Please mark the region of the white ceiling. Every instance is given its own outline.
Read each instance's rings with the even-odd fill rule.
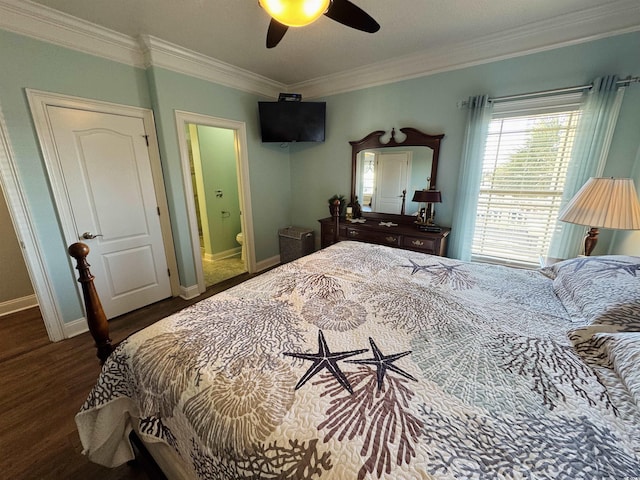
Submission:
[[[202,55],[240,68],[284,85],[298,86],[360,70],[361,74],[391,67],[428,70],[428,65],[418,66],[420,62],[430,62],[435,58],[446,67],[447,59],[466,51],[468,56],[459,61],[469,64],[531,52],[640,29],[640,0],[352,0],[377,20],[381,27],[380,32],[368,34],[341,25],[324,16],[310,26],[290,29],[280,44],[272,50],[265,47],[265,37],[270,18],[254,0],[36,0],[34,2],[134,38],[147,35]],[[23,0],[0,0],[16,4],[33,3]]]

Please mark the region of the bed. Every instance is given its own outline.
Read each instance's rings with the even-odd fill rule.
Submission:
[[[75,419],[85,453],[92,461],[112,467],[134,458],[128,435],[133,431],[145,443],[169,478],[238,479],[383,479],[478,478],[620,479],[640,477],[640,258],[627,256],[582,257],[535,271],[461,261],[365,243],[344,241],[272,270],[178,312],[129,337],[107,356],[96,384]]]

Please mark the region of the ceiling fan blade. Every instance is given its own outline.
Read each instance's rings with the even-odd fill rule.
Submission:
[[[267,34],[266,43],[266,48],[272,48],[276,46],[281,40],[287,31],[289,27],[280,23],[273,19],[272,19],[269,25]]]
[[[369,15],[363,10],[348,0],[333,0],[325,15],[330,18],[340,23],[355,29],[370,33],[375,33],[380,29],[380,25]]]

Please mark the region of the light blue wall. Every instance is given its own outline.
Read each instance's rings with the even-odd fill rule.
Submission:
[[[54,294],[64,321],[69,322],[82,317],[81,301],[74,286],[76,274],[68,256],[27,101],[24,88],[35,89],[121,104],[154,109],[181,284],[188,287],[196,284],[195,268],[192,256],[174,113],[176,109],[245,122],[247,126],[249,162],[257,262],[278,255],[278,228],[290,224],[290,185],[288,149],[262,145],[259,136],[257,109],[257,96],[157,68],[146,71],[0,30],[0,101],[18,168],[19,180],[23,188],[42,248],[42,257],[53,284]]]
[[[616,247],[618,247],[620,251],[626,254],[640,256],[640,231],[616,231],[615,234],[614,239]],[[635,162],[631,176],[634,180],[636,189],[640,195],[640,146],[635,153]],[[635,131],[635,136],[640,136],[640,124],[631,125],[631,129]]]
[[[0,30],[0,100],[21,183],[42,249],[42,256],[53,284],[53,291],[63,319],[68,322],[83,317],[80,300],[74,285],[76,273],[72,268],[58,220],[26,97],[25,88],[41,90],[141,107],[151,107],[144,71],[114,62],[82,54]]]
[[[451,224],[455,203],[457,179],[466,112],[456,107],[456,103],[470,95],[485,93],[496,96],[589,83],[596,76],[608,73],[640,75],[640,32],[561,49],[328,97],[327,102],[327,142],[320,144],[294,144],[287,148],[260,142],[257,109],[257,96],[159,68],[143,70],[62,48],[0,30],[0,99],[21,182],[42,248],[44,261],[53,281],[54,293],[66,322],[82,317],[81,304],[74,286],[75,274],[68,258],[24,90],[29,88],[154,109],[178,261],[181,285],[190,286],[196,283],[186,211],[174,113],[176,109],[244,122],[247,126],[250,182],[257,260],[264,260],[278,254],[278,228],[292,224],[318,229],[317,220],[328,215],[326,200],[334,193],[350,194],[350,140],[359,139],[374,130],[412,126],[431,134],[444,133],[438,179],[444,202],[438,206],[438,221],[446,226]],[[633,176],[640,183],[639,151],[640,145],[640,85],[633,85],[628,89],[614,136],[606,175]],[[617,234],[614,250],[636,248],[638,235]],[[609,245],[605,235],[601,235],[600,249]]]
[[[587,84],[600,75],[615,73],[622,76],[640,75],[640,31],[583,44],[492,63],[332,96],[322,99],[327,102],[327,135],[325,144],[295,145],[291,147],[292,217],[294,223],[319,230],[317,220],[327,216],[326,199],[333,193],[350,194],[351,147],[347,141],[360,139],[372,131],[411,126],[431,134],[445,133],[441,148],[437,185],[442,192],[443,202],[437,206],[439,224],[450,226],[454,215],[457,181],[464,134],[466,110],[457,109],[457,103],[471,95],[486,93],[492,96],[500,96]],[[630,177],[640,144],[640,84],[634,84],[628,88],[615,132],[605,175]],[[596,253],[604,253],[611,244],[611,233],[604,230]],[[614,252],[626,249],[627,242],[620,241],[611,247]]]
[[[290,201],[291,195],[288,150],[260,142],[257,102],[262,99],[257,96],[163,69],[153,67],[148,70],[149,80],[164,172],[178,262],[182,267],[180,277],[182,286],[196,284],[195,267],[192,257],[186,206],[175,121],[175,110],[187,111],[246,123],[251,198],[255,239],[256,257],[258,261],[277,255],[279,249],[277,232],[278,228],[290,224]]]

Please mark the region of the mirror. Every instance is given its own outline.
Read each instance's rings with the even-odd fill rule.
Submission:
[[[419,204],[411,201],[415,190],[425,189],[435,189],[436,185],[438,161],[440,142],[444,135],[430,135],[413,128],[406,127],[399,130],[406,137],[402,140],[396,139],[396,130],[392,129],[389,140],[385,142],[381,141],[386,132],[376,130],[360,140],[348,142],[352,145],[352,168],[351,201],[359,200],[364,217],[368,213],[405,214],[412,215],[419,210]],[[402,193],[406,189],[406,196]],[[405,201],[403,210],[403,196]]]

